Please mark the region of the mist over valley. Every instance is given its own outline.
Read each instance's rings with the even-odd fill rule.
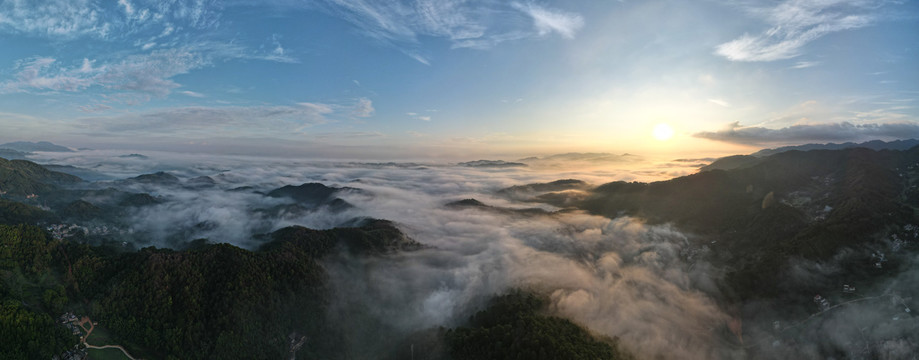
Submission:
[[[840,150],[788,151],[739,163],[721,163],[721,168],[655,182],[634,182],[650,169],[683,164],[688,173],[699,161],[629,161],[636,171],[539,169],[538,158],[518,160],[523,166],[498,161],[457,163],[375,163],[180,155],[167,153],[123,154],[109,151],[35,152],[27,157],[62,172],[99,174],[96,181],[88,181],[23,160],[3,161],[3,222],[39,227],[4,227],[6,242],[38,236],[30,246],[54,246],[31,271],[6,280],[7,297],[29,299],[31,276],[59,274],[38,287],[62,285],[58,304],[46,303],[34,311],[76,311],[90,316],[118,342],[148,357],[239,353],[262,359],[288,355],[306,358],[402,358],[407,348],[418,358],[497,358],[534,350],[534,356],[606,358],[780,358],[790,356],[903,358],[917,348],[911,308],[916,281],[915,253],[919,230],[914,212],[919,151],[849,148]],[[545,332],[566,332],[563,343],[540,341]],[[584,161],[609,159],[591,154]],[[237,331],[239,321],[253,325]]]

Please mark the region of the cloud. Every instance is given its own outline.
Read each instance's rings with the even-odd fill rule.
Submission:
[[[739,144],[756,145],[836,141],[861,141],[875,139],[900,139],[919,138],[919,124],[909,122],[895,123],[854,124],[847,122],[820,124],[795,125],[778,129],[772,129],[761,127],[743,127],[738,121],[728,125],[725,129],[713,132],[702,132],[694,134],[694,137]]]
[[[189,49],[168,49],[155,51],[148,55],[137,55],[128,57],[120,62],[101,67],[93,78],[101,86],[119,90],[129,90],[161,97],[169,94],[171,90],[180,86],[179,84],[170,79],[175,76],[186,73],[193,69],[201,68],[209,65],[214,61],[209,54],[193,51]]]
[[[14,80],[0,83],[0,92],[5,93],[39,91],[79,91],[94,86],[118,90],[127,90],[160,97],[168,95],[170,91],[180,85],[171,80],[173,76],[186,73],[190,70],[203,67],[210,64],[212,60],[204,54],[183,49],[157,50],[150,54],[130,56],[119,61],[94,67],[86,58],[79,68],[55,66],[56,60],[52,58],[36,58],[21,63]]]
[[[351,112],[352,116],[365,118],[374,115],[375,110],[370,99],[364,98],[360,98],[354,106]]]
[[[733,61],[772,61],[793,58],[799,56],[803,47],[809,43],[826,35],[842,31],[856,29],[871,25],[881,20],[880,9],[891,2],[883,0],[860,0],[856,1],[836,0],[787,0],[770,7],[752,7],[747,9],[751,14],[767,23],[770,28],[756,35],[745,34],[734,40],[716,46],[716,54]]]
[[[708,102],[724,107],[728,107],[732,106],[726,101],[721,99],[708,99],[707,98]]]
[[[48,71],[55,65],[55,58],[43,57],[21,60],[17,65],[18,71],[15,76],[15,80],[2,83],[0,83],[0,93],[7,93],[16,92],[26,89],[35,89],[41,91],[76,91],[84,89],[93,84],[93,81],[80,72],[67,72],[48,75]],[[84,60],[84,67],[87,65]]]
[[[90,0],[79,0],[75,1],[63,0],[40,3],[25,1],[5,1],[0,4],[0,30],[10,33],[26,33],[49,37],[62,37],[67,38],[87,35],[98,37],[107,37],[113,29],[111,24],[105,23],[99,9]]]
[[[80,111],[89,113],[93,113],[100,112],[112,109],[112,107],[104,104],[96,104],[92,105],[80,106]]]
[[[129,17],[133,15],[134,11],[133,5],[127,0],[118,0],[118,4],[124,7],[125,14]]]
[[[10,1],[0,2],[0,34],[45,38],[61,43],[81,44],[88,40],[103,40],[107,50],[95,52],[97,59],[84,59],[82,64],[71,63],[65,55],[26,58],[18,61],[12,72],[13,77],[0,82],[0,93],[24,92],[38,94],[81,91],[93,88],[116,92],[132,92],[140,96],[131,96],[131,103],[146,101],[150,98],[167,96],[180,85],[174,80],[176,76],[229,60],[256,60],[289,63],[299,62],[281,44],[278,36],[272,36],[270,48],[250,49],[235,39],[222,41],[217,30],[225,3],[217,0],[176,0],[167,2],[152,0],[121,0],[117,1],[87,0],[66,1]]]
[[[93,0],[53,0],[40,2],[30,1],[8,1],[0,2],[0,33],[17,33],[49,38],[56,40],[71,40],[83,37],[106,39],[120,39],[150,29],[166,28],[176,30],[170,24],[178,23],[186,30],[214,28],[218,25],[222,7],[216,0],[179,0],[166,2],[150,0],[119,0],[115,6],[111,6],[111,1]]]
[[[685,262],[684,254],[689,248],[686,236],[670,226],[647,226],[632,218],[608,219],[577,212],[535,217],[502,214],[476,209],[454,210],[443,207],[445,201],[473,197],[501,207],[533,207],[493,196],[496,190],[516,184],[554,180],[557,173],[511,170],[494,171],[439,164],[378,164],[305,161],[288,159],[206,156],[144,152],[147,160],[112,156],[122,152],[98,151],[76,153],[54,158],[60,163],[94,169],[119,178],[165,170],[185,180],[206,174],[215,180],[215,187],[190,189],[179,186],[102,184],[160,197],[164,203],[125,211],[137,246],[182,246],[175,240],[204,238],[256,249],[261,243],[251,236],[294,224],[326,229],[363,216],[393,220],[411,238],[432,247],[420,251],[395,253],[380,257],[354,258],[343,252],[324,259],[322,263],[330,278],[329,321],[344,335],[343,356],[351,358],[377,358],[393,349],[393,340],[431,327],[460,325],[491,297],[514,287],[533,288],[550,296],[550,314],[567,317],[599,334],[618,337],[622,345],[642,358],[723,358],[722,331],[698,331],[702,329],[720,329],[728,319],[707,284],[718,279],[703,261]],[[334,186],[361,187],[361,192],[344,192],[340,196],[357,207],[338,213],[323,211],[283,212],[277,217],[264,216],[257,209],[283,208],[292,201],[266,197],[252,191],[227,192],[245,184],[258,191],[315,181]]]
[[[583,25],[583,18],[579,15],[532,4],[493,2],[487,1],[431,0],[378,2],[358,0],[325,0],[326,10],[358,27],[365,35],[397,48],[410,57],[429,66],[430,60],[418,51],[421,36],[447,39],[454,48],[488,49],[503,42],[556,33],[570,39]]]
[[[796,63],[790,68],[797,69],[802,69],[816,66],[820,64],[820,62],[816,61],[800,61]]]
[[[270,135],[285,138],[299,133],[303,128],[328,122],[326,116],[334,111],[328,104],[301,103],[295,106],[207,107],[187,107],[163,109],[144,113],[122,115],[107,117],[91,117],[78,119],[78,131],[91,135],[143,135],[147,136],[172,135],[180,138],[187,137],[247,136]]]
[[[308,109],[318,114],[328,114],[334,111],[332,105],[320,103],[301,102],[297,104]]]
[[[320,133],[312,135],[315,139],[358,139],[377,138],[381,138],[386,136],[382,133],[376,132],[368,132],[364,131],[362,132],[344,132],[324,133]]]
[[[280,36],[276,34],[271,36],[272,42],[272,50],[265,54],[260,55],[256,57],[262,60],[265,60],[283,63],[299,63],[299,60],[289,55],[287,50],[284,48],[280,42]]]
[[[415,51],[403,50],[403,53],[415,60],[425,65],[430,65],[430,60]]]
[[[184,95],[197,98],[202,98],[206,97],[205,95],[197,92],[191,91],[182,91],[181,93]]]
[[[427,121],[431,121],[432,117],[431,116],[423,115],[413,112],[409,112],[405,114],[412,118],[418,120]]]
[[[446,1],[422,0],[416,2],[414,7],[417,12],[417,16],[420,21],[420,27],[426,33],[439,35],[447,38],[451,40],[459,40],[484,37],[487,26],[478,22],[474,14],[470,14],[469,9],[464,7],[463,1]]]
[[[18,62],[14,79],[0,83],[0,93],[78,91],[92,87],[133,92],[154,97],[165,97],[181,85],[172,80],[173,77],[223,61],[234,59],[252,59],[283,62],[291,62],[286,56],[250,52],[243,47],[232,43],[202,42],[195,44],[173,48],[155,50],[149,53],[131,55],[106,61],[83,59],[79,66],[62,66],[56,59],[47,57],[28,59]]]
[[[583,18],[577,14],[567,13],[556,10],[551,10],[532,3],[527,4],[513,3],[514,7],[524,12],[530,16],[539,35],[544,35],[555,32],[569,39],[573,38],[575,34],[584,24]]]

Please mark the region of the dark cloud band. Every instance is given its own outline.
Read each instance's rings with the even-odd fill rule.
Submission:
[[[754,126],[748,127],[741,126],[738,122],[734,122],[725,129],[711,132],[700,132],[693,135],[694,137],[737,144],[754,145],[785,144],[792,143],[834,141],[860,141],[869,139],[905,139],[919,137],[919,124],[911,123],[892,123],[854,124],[847,122],[806,125],[795,125],[778,129],[772,129]]]

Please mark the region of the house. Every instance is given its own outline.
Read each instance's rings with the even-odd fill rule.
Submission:
[[[828,301],[820,295],[818,294],[819,295],[815,295],[814,300],[813,298],[814,303],[818,305],[820,311],[825,311],[829,309],[830,305]]]

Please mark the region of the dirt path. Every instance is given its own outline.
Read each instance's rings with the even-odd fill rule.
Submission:
[[[131,356],[122,346],[118,345],[108,345],[96,346],[88,344],[87,340],[89,336],[92,332],[94,328],[93,324],[88,316],[83,316],[77,324],[87,333],[82,337],[82,342],[87,348],[92,349],[103,349],[114,348],[118,349],[128,358],[132,360],[138,360]],[[87,330],[84,324],[89,322],[89,329]]]
[[[85,344],[86,340],[94,329],[94,326],[88,316],[83,316],[78,323],[78,324],[86,333],[83,337],[82,339]],[[90,328],[88,330],[84,325],[85,323],[89,323]]]
[[[121,350],[125,356],[132,360],[137,360],[128,353],[122,346],[118,345],[111,345],[95,346],[84,343],[85,344],[87,348],[94,349],[102,349],[115,348]]]

